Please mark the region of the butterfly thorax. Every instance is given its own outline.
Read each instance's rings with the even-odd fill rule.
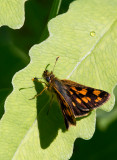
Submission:
[[[60,80],[56,77],[55,76],[52,71],[50,72],[47,70],[46,69],[43,73],[43,77],[46,81],[48,84],[47,83],[48,89],[49,90],[55,90],[53,91],[58,90],[60,92],[64,89],[65,85],[64,87],[61,80]]]

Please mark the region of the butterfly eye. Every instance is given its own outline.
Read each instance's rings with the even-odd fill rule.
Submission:
[[[50,77],[46,77],[46,81],[49,82],[50,81]]]

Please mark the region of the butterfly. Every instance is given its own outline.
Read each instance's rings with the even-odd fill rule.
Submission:
[[[45,80],[46,81],[41,83],[45,83],[46,87],[42,90],[42,92],[34,96],[32,99],[38,96],[43,93],[43,91],[47,89],[53,93],[56,94],[59,104],[60,102],[60,107],[63,115],[66,129],[68,130],[70,125],[76,125],[76,118],[78,117],[82,117],[87,115],[94,109],[100,106],[106,102],[110,97],[110,94],[107,92],[103,90],[97,89],[83,85],[80,84],[70,80],[65,79],[63,80],[58,79],[53,73],[53,71],[49,72],[46,68],[50,65],[48,64],[45,69],[45,70],[42,75]],[[33,78],[33,81],[38,81],[38,78]],[[57,57],[55,63],[56,64],[57,61],[59,57]],[[55,65],[53,66],[55,67]]]

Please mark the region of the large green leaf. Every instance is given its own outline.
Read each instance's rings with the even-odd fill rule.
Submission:
[[[0,0],[0,26],[4,25],[8,25],[10,27],[14,29],[18,29],[19,28],[23,25],[24,21],[24,2],[27,0],[9,0],[11,1],[7,0]]]
[[[57,102],[53,103],[48,116],[47,112],[50,104],[48,103],[49,97],[46,92],[34,100],[28,100],[43,88],[41,84],[35,84],[30,80],[34,77],[41,77],[46,65],[50,63],[49,69],[52,70],[56,57],[60,56],[55,69],[55,74],[59,79],[68,78],[77,82],[97,88],[103,89],[111,93],[111,99],[104,105],[101,108],[106,111],[110,111],[112,108],[114,103],[113,88],[117,82],[117,75],[116,71],[117,65],[117,23],[116,21],[117,17],[117,0],[110,1],[108,0],[101,1],[93,0],[80,0],[72,3],[68,12],[52,20],[49,24],[50,37],[42,43],[33,47],[30,51],[31,61],[30,65],[23,70],[16,74],[13,80],[14,91],[12,93],[7,99],[5,106],[5,113],[0,124],[0,158],[6,160],[12,159],[16,160],[21,159],[35,160],[39,159],[58,160],[69,159],[72,153],[74,141],[78,137],[88,139],[92,137],[95,129],[95,110],[88,116],[82,119],[78,119],[76,127],[71,127],[68,132],[65,129],[63,118]],[[36,86],[33,88],[30,86]]]

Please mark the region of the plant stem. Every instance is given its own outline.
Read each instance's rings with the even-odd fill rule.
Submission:
[[[39,43],[40,42],[41,42],[47,38],[49,34],[48,32],[47,25],[49,21],[50,20],[56,16],[57,16],[58,13],[61,5],[62,0],[53,0],[53,3],[49,14],[48,19],[46,23],[43,31],[40,37]]]

